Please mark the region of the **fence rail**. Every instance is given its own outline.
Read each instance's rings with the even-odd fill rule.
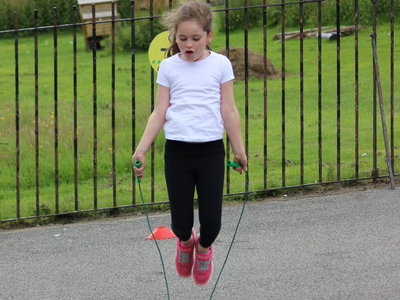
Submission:
[[[29,219],[140,206],[136,201],[136,194],[134,173],[130,172],[130,201],[118,201],[117,141],[116,134],[128,127],[118,127],[118,103],[116,83],[117,72],[116,23],[129,23],[131,28],[130,91],[130,129],[131,150],[133,154],[137,140],[139,116],[150,112],[137,112],[138,96],[144,93],[145,87],[136,85],[138,78],[135,28],[136,22],[149,21],[150,36],[154,38],[154,20],[161,15],[153,15],[153,1],[150,0],[150,15],[145,17],[135,17],[135,2],[131,0],[131,18],[116,18],[113,1],[111,20],[97,21],[95,5],[92,6],[92,22],[77,22],[77,7],[72,8],[71,24],[57,24],[57,8],[52,9],[53,25],[38,27],[38,10],[34,11],[34,25],[30,28],[18,28],[18,14],[14,12],[14,29],[0,31],[0,37],[12,35],[14,43],[14,61],[4,62],[5,66],[14,65],[14,100],[15,130],[7,135],[8,141],[15,140],[14,156],[15,188],[14,209],[7,213],[5,208],[11,204],[6,188],[0,192],[0,223]],[[257,181],[250,192],[256,194],[264,194],[269,191],[366,180],[375,180],[388,177],[387,173],[379,174],[379,154],[382,150],[378,130],[379,126],[375,69],[371,67],[369,74],[360,74],[358,7],[358,1],[354,0],[354,90],[353,99],[342,99],[343,75],[341,40],[340,0],[336,0],[336,77],[327,79],[336,82],[336,86],[328,92],[336,95],[335,122],[335,142],[325,146],[330,148],[334,144],[336,174],[335,179],[323,177],[327,168],[332,171],[332,162],[324,158],[324,89],[323,73],[322,1],[313,0],[273,3],[267,4],[265,0],[260,5],[249,6],[247,0],[242,7],[229,7],[229,1],[225,0],[225,6],[214,10],[216,14],[225,14],[225,50],[229,58],[232,47],[231,35],[229,14],[234,11],[244,11],[243,39],[244,58],[244,83],[237,88],[243,89],[243,103],[237,104],[243,107],[245,149],[249,156],[250,171],[244,178],[245,182]],[[99,183],[106,175],[98,173],[99,146],[98,139],[99,130],[99,68],[99,46],[95,38],[91,42],[91,62],[92,138],[91,158],[92,164],[92,190],[91,208],[82,207],[79,174],[79,164],[81,157],[87,158],[89,150],[82,154],[79,149],[79,142],[88,136],[79,137],[79,111],[80,101],[78,85],[81,73],[79,73],[78,29],[88,25],[92,25],[92,36],[96,37],[96,26],[103,23],[111,24],[111,39],[110,88],[111,120],[109,128],[111,132],[111,191],[112,205],[106,206],[99,203]],[[33,107],[34,121],[34,169],[31,175],[35,177],[34,214],[25,208],[27,201],[22,195],[21,170],[22,162],[21,143],[28,125],[21,123],[21,78],[26,75],[20,73],[21,61],[25,54],[20,52],[21,32],[31,32],[33,36],[34,68],[34,103]],[[61,181],[60,174],[60,139],[66,127],[60,128],[60,86],[59,79],[62,74],[59,64],[60,56],[59,29],[70,28],[72,40],[72,106],[73,116],[68,125],[73,130],[73,165],[68,165],[73,171],[73,196],[60,194]],[[293,116],[291,109],[294,105],[288,95],[287,47],[285,19],[287,6],[298,6],[299,12],[298,67],[299,92],[298,99],[298,167],[297,182],[288,184],[288,172],[293,173],[288,155],[288,148],[293,142],[291,129],[287,127]],[[39,51],[40,32],[52,31],[53,83],[52,104],[53,133],[43,138],[53,137],[54,166],[52,170],[42,170],[41,143],[41,103]],[[249,10],[262,10],[261,42],[264,72],[262,82],[261,108],[251,107],[254,100],[251,94],[252,83],[249,72]],[[270,85],[267,75],[267,59],[269,55],[269,30],[267,26],[267,10],[273,7],[281,7],[280,28],[281,32],[280,51],[280,101],[275,101],[270,94]],[[389,49],[383,49],[389,57],[389,110],[391,166],[399,176],[398,156],[395,151],[400,145],[394,136],[400,132],[394,125],[400,114],[396,110],[395,74],[394,4],[391,0]],[[304,5],[313,5],[318,19],[316,41],[313,47],[317,54],[317,80],[311,83],[305,72],[305,53],[311,49],[305,50],[304,19]],[[309,106],[307,89],[316,90],[316,145],[311,145],[317,149],[315,180],[310,182],[310,176],[305,176],[308,149],[312,146],[308,145],[306,111]],[[152,204],[167,204],[165,193],[160,202],[155,200],[158,189],[162,189],[162,183],[156,182],[157,159],[162,154],[153,144],[150,155],[150,178],[148,196]],[[354,161],[349,161],[342,158],[343,144],[343,118],[354,118]],[[50,202],[41,200],[42,185],[40,176],[42,171],[54,173],[54,190],[53,209],[43,210],[42,204]],[[372,131],[372,168],[360,166],[360,131]],[[370,75],[374,80],[370,95],[372,102],[360,101],[360,78]],[[232,181],[232,177],[227,167],[226,186],[226,196],[242,195],[241,180]],[[271,134],[280,139],[280,163],[271,168]],[[372,126],[360,124],[360,109],[366,105],[372,105]],[[253,111],[260,111],[262,132],[256,137],[252,136]],[[277,110],[280,114],[279,134],[273,132],[275,127],[268,123],[271,112]],[[149,66],[150,111],[154,108],[154,72]],[[354,165],[354,175],[344,178],[341,171],[344,164]],[[261,140],[262,156],[255,155],[252,147],[255,138]],[[353,116],[343,115],[342,107],[352,102],[354,106]],[[372,31],[377,37],[376,10],[376,0],[371,15],[373,19]],[[281,184],[271,184],[272,179],[280,172]],[[226,138],[226,158],[230,159],[229,142]],[[60,207],[60,203],[72,200],[73,206]],[[129,164],[131,159],[129,155],[122,158]],[[371,171],[369,176],[364,176],[367,169]],[[174,4],[169,0],[169,9]],[[253,169],[253,164],[262,166]],[[12,41],[4,38],[3,43]],[[12,89],[10,85],[1,88]],[[372,63],[372,50],[369,58]]]

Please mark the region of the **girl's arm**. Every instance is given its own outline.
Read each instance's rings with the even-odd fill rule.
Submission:
[[[164,124],[166,120],[166,112],[170,104],[170,89],[167,87],[158,84],[157,92],[156,105],[147,122],[146,128],[133,156],[132,157],[132,163],[138,160],[142,163],[140,168],[133,167],[135,175],[142,179],[145,167],[145,155],[148,149],[151,145]]]
[[[239,164],[243,168],[234,168],[241,173],[242,169],[247,170],[247,159],[245,151],[243,144],[241,133],[240,116],[235,103],[233,89],[233,80],[226,82],[221,85],[221,113],[224,123],[224,125],[228,135],[234,155],[234,161]]]

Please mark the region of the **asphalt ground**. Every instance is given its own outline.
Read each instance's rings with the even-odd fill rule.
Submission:
[[[214,295],[214,299],[400,299],[400,187],[392,191],[387,185],[370,190],[341,192],[335,195],[315,195],[280,198],[248,203],[231,253]],[[168,299],[159,255],[153,241],[146,238],[150,234],[144,215],[123,218],[98,220],[90,222],[0,231],[0,300],[17,299]],[[206,286],[197,286],[191,278],[182,279],[176,273],[174,267],[175,239],[160,240],[159,244],[164,258],[171,299],[209,299],[211,293],[229,247],[241,209],[241,204],[223,206],[223,227],[215,244],[214,275]],[[152,227],[170,226],[170,218],[168,213],[150,215]]]

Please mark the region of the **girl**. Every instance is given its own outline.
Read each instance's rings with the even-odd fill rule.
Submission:
[[[163,126],[165,135],[165,174],[171,211],[172,229],[177,237],[177,252],[175,262],[177,273],[182,277],[189,277],[193,273],[193,278],[196,284],[205,285],[210,278],[212,270],[213,243],[220,231],[224,174],[224,151],[223,136],[225,127],[231,143],[235,162],[241,166],[234,169],[240,173],[247,170],[247,160],[241,136],[240,116],[236,107],[233,92],[233,81],[234,77],[231,63],[226,57],[211,51],[209,46],[213,37],[212,26],[213,14],[208,4],[197,1],[190,1],[180,6],[177,10],[166,15],[165,20],[170,32],[170,38],[172,45],[168,51],[169,57],[161,62],[158,73],[156,105],[149,119],[143,135],[131,160],[139,160],[142,164],[140,168],[134,167],[135,175],[142,179],[146,165],[144,155]],[[195,188],[198,196],[200,235],[196,236],[193,226],[194,221],[193,200]]]

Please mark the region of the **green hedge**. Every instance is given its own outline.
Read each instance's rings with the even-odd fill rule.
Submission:
[[[145,19],[143,20],[139,20],[135,22],[135,45],[136,49],[145,50],[147,51],[151,41],[150,26],[150,19]],[[131,51],[131,23],[125,23],[119,28],[116,39],[117,47],[120,50]],[[118,0],[118,7],[119,13],[121,18],[130,18],[131,6],[131,0]],[[166,30],[161,23],[160,18],[154,18],[153,25],[154,25],[153,32],[153,36],[155,36],[159,33]],[[135,17],[146,17],[150,15],[149,7],[139,9],[136,5],[135,8]],[[164,11],[168,9],[167,7],[155,7],[153,10],[153,16],[161,15]],[[178,2],[175,0],[174,3]],[[149,0],[146,1],[149,3]]]
[[[336,24],[336,0],[325,0],[322,4],[322,23],[324,26]],[[372,0],[358,0],[359,16],[359,24],[364,25],[368,25],[372,24]],[[340,0],[341,7],[340,9],[341,21],[342,24],[354,24],[354,0]],[[316,26],[318,21],[317,16],[317,3],[307,3],[303,5],[304,17],[305,26]],[[231,10],[229,13],[229,31],[243,30],[244,16],[244,10]],[[285,24],[288,26],[299,26],[299,5],[287,5],[285,8]],[[381,0],[377,2],[377,16],[379,22],[388,22],[390,19],[390,0]],[[275,26],[281,23],[281,6],[272,6],[267,8],[267,22],[268,26]],[[263,20],[263,8],[248,8],[249,20],[249,27],[261,26]],[[217,24],[219,24],[218,31],[225,32],[225,13],[220,11],[217,15]],[[229,7],[243,7],[243,0],[229,0]],[[248,6],[260,5],[263,2],[260,0],[248,0]],[[400,12],[400,0],[394,0],[395,14]],[[282,2],[279,0],[269,0],[268,4]],[[399,22],[399,17],[395,21]]]
[[[18,14],[19,28],[33,27],[34,23],[34,10],[38,8],[38,18],[39,26],[51,25],[52,23],[53,7],[57,7],[57,15],[58,23],[61,24],[71,23],[72,17],[72,6],[77,4],[77,0],[2,0],[3,3],[0,6],[0,30],[7,30],[13,28],[13,13],[15,10]]]
[[[136,22],[135,23],[135,48],[138,49],[147,51],[151,42],[150,25],[150,20],[141,20]],[[118,49],[124,51],[131,51],[131,28],[130,24],[124,24],[120,27],[116,36],[116,44]],[[159,33],[166,30],[161,24],[159,18],[154,19],[154,23],[153,34],[155,36]]]
[[[372,25],[372,0],[358,0],[358,4],[359,13],[358,15],[360,25]],[[341,22],[344,24],[354,24],[354,1],[345,0],[341,0]],[[331,24],[335,24],[336,20],[336,2],[329,0],[324,2],[323,3],[323,23],[330,25]],[[377,15],[378,23],[385,23],[390,21],[390,0],[380,0],[376,1]],[[394,0],[394,7],[395,15],[398,15],[400,11],[400,0]],[[395,19],[396,22],[399,22],[399,18]]]
[[[72,19],[72,6],[77,4],[77,0],[1,0],[0,11],[0,30],[13,29],[13,12],[17,10],[19,18],[19,28],[32,27],[34,23],[33,18],[35,8],[38,9],[39,19],[39,26],[48,25],[52,25],[52,8],[57,6],[58,18],[58,24],[64,24],[71,23]],[[329,25],[334,25],[336,21],[336,0],[325,0],[322,4],[322,23],[324,26]],[[372,21],[371,13],[372,9],[372,0],[358,0],[359,12],[359,23],[362,25],[370,25]],[[341,24],[354,24],[354,0],[341,0]],[[147,47],[150,34],[147,21],[138,21],[138,25],[137,43],[138,47]],[[305,26],[317,26],[317,7],[316,3],[308,3],[304,5]],[[233,10],[229,12],[230,31],[239,30],[243,29],[243,24],[244,14],[243,10]],[[390,19],[390,0],[379,0],[377,3],[378,22],[388,22]],[[286,8],[286,26],[298,26],[299,20],[299,5],[288,5]],[[267,18],[268,26],[274,26],[281,23],[281,6],[267,7]],[[249,16],[249,28],[254,27],[261,26],[263,18],[263,12],[262,8],[251,8],[248,10]],[[129,18],[130,14],[130,0],[118,0],[118,7],[121,18]],[[217,30],[221,31],[225,31],[225,12],[217,12]],[[131,39],[128,33],[128,29],[122,26],[120,42],[122,44]],[[243,7],[243,0],[229,0],[229,7]],[[395,12],[398,14],[400,10],[400,0],[394,0]],[[210,3],[217,4],[219,8],[224,6],[225,0],[215,0]],[[248,5],[258,5],[263,2],[259,0],[248,0]],[[160,14],[166,7],[154,8],[154,15]],[[155,35],[162,30],[157,20],[155,23]],[[149,15],[149,10],[146,9],[135,14],[143,16]],[[281,0],[270,0],[266,3],[279,3]],[[399,18],[394,18],[397,23]],[[178,1],[173,1],[175,5]]]
[[[71,22],[72,6],[77,4],[77,0],[2,0],[0,7],[0,30],[5,30],[13,28],[13,12],[17,10],[19,17],[19,28],[33,27],[33,12],[35,8],[38,9],[39,17],[39,25],[48,25],[52,24],[52,8],[57,6],[58,12],[58,23],[63,24]],[[325,0],[322,4],[323,9],[322,14],[324,25],[333,25],[336,21],[336,0]],[[359,23],[366,25],[371,24],[372,20],[371,16],[372,0],[358,0],[359,12]],[[341,0],[341,21],[344,25],[353,23],[354,15],[354,0]],[[286,7],[286,20],[288,26],[297,26],[299,17],[299,5],[290,5]],[[304,5],[305,23],[311,25],[315,25],[317,21],[316,3],[309,3]],[[390,16],[390,0],[381,0],[377,2],[377,10],[379,21],[389,20]],[[229,12],[230,18],[230,30],[234,30],[243,28],[243,10],[235,10]],[[281,13],[280,7],[268,7],[267,14],[268,25],[272,26],[280,23]],[[259,26],[262,22],[262,9],[249,9],[249,26]],[[118,6],[121,17],[126,18],[130,17],[130,0],[118,0]],[[224,12],[216,14],[220,25],[219,30],[224,31],[225,17]],[[243,0],[229,0],[229,7],[243,7]],[[394,0],[395,12],[398,14],[400,10],[400,0]],[[263,2],[259,0],[248,0],[249,5],[258,5]],[[219,0],[210,2],[223,6],[225,1]],[[270,0],[266,3],[277,3],[281,0]],[[159,14],[161,9],[166,8],[159,8],[154,11],[155,14]],[[178,1],[173,1],[175,5]],[[399,18],[396,18],[397,23]]]

